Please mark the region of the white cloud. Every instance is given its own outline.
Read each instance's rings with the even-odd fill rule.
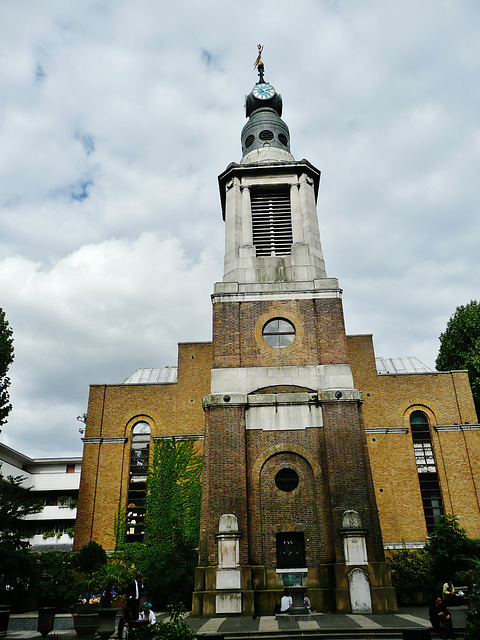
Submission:
[[[480,129],[478,110],[480,87],[478,24],[480,5],[466,0],[393,1],[302,0],[294,4],[245,0],[240,7],[214,0],[208,4],[113,0],[72,3],[5,0],[0,9],[2,32],[0,59],[2,153],[0,159],[0,301],[14,330],[16,360],[12,368],[13,413],[1,436],[8,444],[34,455],[80,450],[75,417],[85,410],[89,383],[120,381],[138,367],[171,364],[176,360],[176,341],[210,339],[210,291],[221,275],[223,233],[216,177],[231,161],[240,161],[240,131],[244,124],[243,97],[257,80],[253,67],[258,42],[263,43],[267,78],[282,94],[295,157],[308,159],[323,171],[319,202],[320,227],[328,273],[341,279],[348,332],[373,334],[379,355],[414,355],[433,367],[440,333],[456,306],[478,297],[478,273]]]

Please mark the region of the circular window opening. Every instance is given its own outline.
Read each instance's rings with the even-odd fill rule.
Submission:
[[[284,134],[280,133],[278,136],[279,141],[285,146],[288,146],[288,140],[286,136]]]
[[[283,348],[292,344],[295,338],[295,329],[292,323],[285,319],[281,318],[275,318],[266,323],[263,328],[263,336],[267,344],[275,348]]]
[[[290,468],[283,468],[276,474],[275,479],[275,483],[278,489],[284,492],[290,492],[296,489],[299,483],[299,477],[295,470]]]
[[[254,135],[248,135],[245,141],[245,146],[246,148],[250,147],[253,143],[255,138]]]
[[[272,140],[274,136],[271,130],[262,130],[259,135],[259,138],[262,140]]]

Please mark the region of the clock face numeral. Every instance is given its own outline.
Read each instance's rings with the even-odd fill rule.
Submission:
[[[255,86],[252,92],[255,97],[261,100],[266,100],[271,98],[275,95],[275,90],[273,86],[267,83],[260,83]]]

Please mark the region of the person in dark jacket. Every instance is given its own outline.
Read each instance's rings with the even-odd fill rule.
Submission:
[[[454,634],[452,621],[450,613],[441,597],[437,597],[434,603],[430,606],[429,613],[430,621],[434,629],[443,639],[454,638]]]
[[[141,575],[142,574],[138,574],[133,582],[128,585],[125,592],[126,598],[127,599],[126,606],[130,610],[132,620],[137,620],[139,615],[140,598],[143,593],[143,579]]]

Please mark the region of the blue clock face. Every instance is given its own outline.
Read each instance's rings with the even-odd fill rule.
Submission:
[[[252,93],[258,99],[263,100],[267,100],[271,98],[275,95],[275,90],[273,86],[267,83],[260,83],[254,86]]]

